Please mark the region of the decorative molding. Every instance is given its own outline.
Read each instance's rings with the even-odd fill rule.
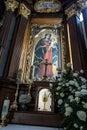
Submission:
[[[65,13],[68,17],[69,18],[73,16],[75,13],[76,15],[77,10],[75,9],[77,9],[76,4],[72,4],[69,8],[65,10]]]
[[[13,13],[17,7],[18,9],[19,2],[18,2],[15,0],[8,0],[5,2],[6,8],[6,10],[11,10]]]
[[[32,24],[32,27],[44,28],[47,27],[52,28],[50,27],[54,28],[57,28],[62,26],[62,22],[61,24],[62,20],[61,19],[61,22],[56,23],[44,24]]]
[[[69,18],[75,14],[78,15],[77,13],[78,9],[79,6],[80,10],[80,11],[86,7],[87,7],[87,1],[85,0],[77,0],[77,3],[76,4],[72,4],[70,7],[65,10],[65,13],[68,17]]]
[[[51,13],[56,12],[60,11],[61,7],[62,6],[60,1],[56,0],[45,0],[47,1],[43,0],[40,0],[36,2],[34,6],[35,11],[41,13],[48,13],[53,12]]]
[[[87,1],[85,0],[77,0],[77,5],[82,9],[86,7],[87,7]]]
[[[61,42],[62,54],[62,69],[65,70],[66,66],[66,47],[65,38],[64,31],[64,27],[62,27],[61,30]]]
[[[48,27],[51,28],[49,27],[56,29],[59,27],[61,28],[61,34],[62,32],[61,41],[62,46],[61,44],[63,50],[62,55],[62,60],[63,58],[62,63],[62,68],[65,69],[66,60],[65,55],[66,57],[64,50],[65,52],[65,45],[66,47],[65,41],[64,30],[63,25],[59,26],[56,24],[55,26],[51,24],[41,24],[43,25],[37,24],[36,23],[34,24],[35,23],[31,24],[31,27],[30,31],[31,29],[30,35],[29,42],[27,46],[26,59],[24,64],[23,77],[23,83],[27,84],[29,81],[29,80],[31,73],[31,68],[32,66],[34,71],[33,60],[32,60],[34,56],[35,43],[36,44],[39,40],[40,38],[44,36],[45,31],[41,32],[40,36],[39,34],[38,37],[35,38],[34,33],[34,28],[38,27],[39,28],[43,28],[44,26],[44,28]],[[52,30],[49,29],[45,32],[48,33],[52,33]]]
[[[29,81],[30,72],[32,59],[33,49],[33,38],[31,34],[30,36],[30,41],[27,47],[26,59],[25,63],[25,67],[23,75],[23,81],[24,83],[28,83]]]
[[[29,18],[27,17],[31,14],[31,10],[26,7],[23,3],[21,3],[19,9],[19,14],[22,15],[27,19]]]

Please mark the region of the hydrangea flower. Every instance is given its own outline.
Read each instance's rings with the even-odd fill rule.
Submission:
[[[87,130],[87,80],[86,78],[82,76],[84,72],[83,70],[80,70],[80,72],[76,71],[73,71],[71,68],[71,66],[69,62],[66,66],[66,70],[59,70],[58,76],[56,82],[57,80],[57,86],[53,87],[52,90],[51,90],[54,96],[54,100],[55,100],[56,107],[58,107],[57,112],[63,115],[64,117],[62,124],[62,127],[66,130]]]

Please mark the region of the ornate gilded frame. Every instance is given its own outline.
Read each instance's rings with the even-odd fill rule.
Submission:
[[[57,0],[45,0],[47,1],[43,0],[40,0],[36,2],[34,6],[35,11],[41,13],[48,13],[53,12],[51,13],[56,12],[60,11],[61,7],[61,2]]]
[[[66,52],[65,48],[66,48],[65,42],[64,29],[63,25],[61,24],[62,20],[62,19],[58,21],[60,22],[48,23],[41,23],[41,24],[36,22],[34,19],[33,23],[31,20],[31,25],[28,26],[31,26],[30,31],[29,41],[27,46],[26,55],[26,59],[24,63],[24,67],[22,71],[22,81],[25,85],[26,82],[28,84],[30,80],[29,81],[30,77],[29,77],[32,70],[31,71],[32,61],[32,55],[33,57],[32,53],[33,55],[34,45],[34,29],[35,27],[44,28],[42,27],[51,28],[56,28],[60,27],[61,29],[61,33],[60,31],[61,35],[61,42],[62,56],[62,69],[65,69],[65,63],[66,59],[65,56]]]

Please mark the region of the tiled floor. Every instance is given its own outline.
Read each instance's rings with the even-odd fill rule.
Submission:
[[[64,130],[60,128],[58,129],[59,128],[46,127],[34,126],[22,125],[18,125],[10,124],[5,127],[0,128],[0,130]]]

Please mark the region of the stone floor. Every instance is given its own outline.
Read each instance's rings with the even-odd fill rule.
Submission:
[[[64,130],[60,128],[44,127],[40,126],[35,126],[23,125],[9,124],[5,127],[0,128],[0,130]]]

